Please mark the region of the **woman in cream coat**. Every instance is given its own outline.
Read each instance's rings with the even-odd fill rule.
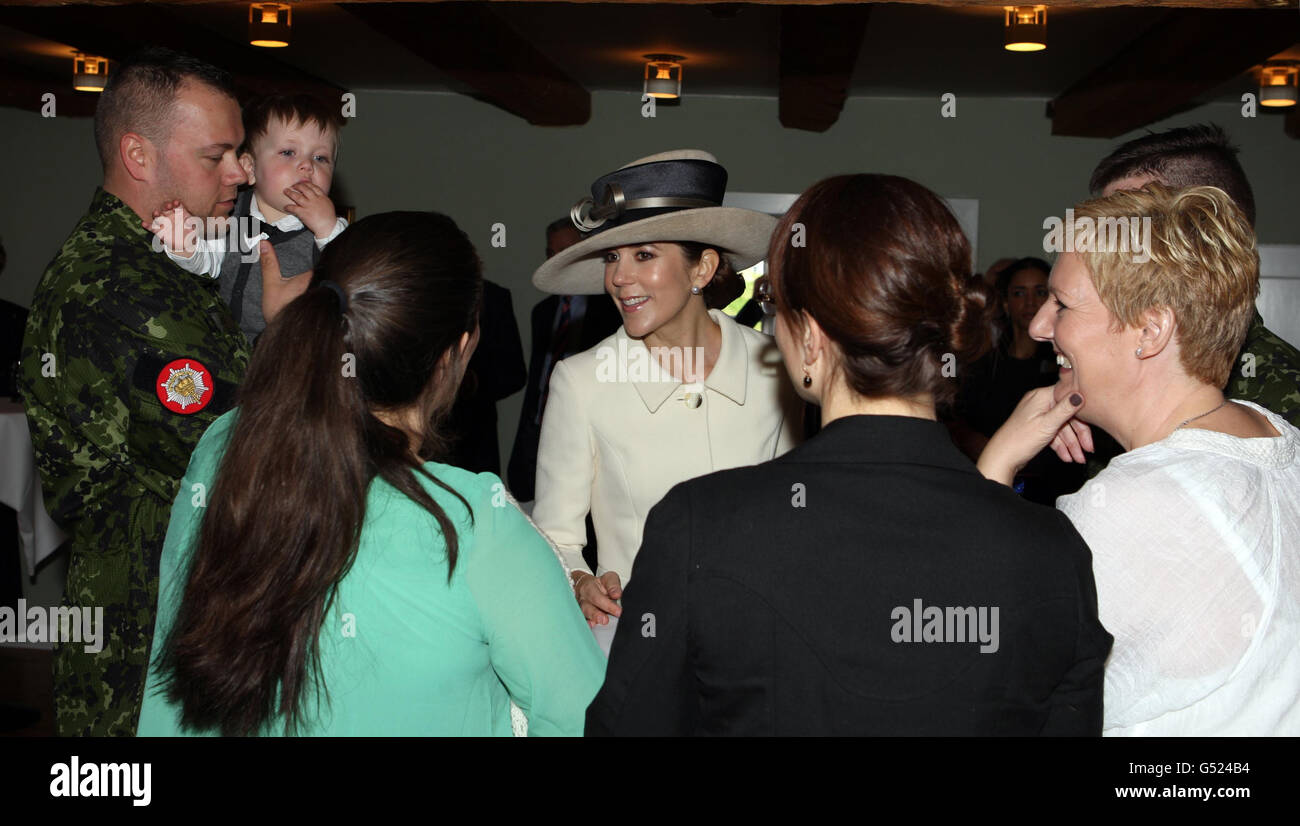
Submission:
[[[771,338],[736,323],[718,309],[739,295],[737,272],[763,259],[776,219],[750,210],[721,207],[727,175],[711,154],[682,149],[638,160],[597,180],[571,213],[576,227],[590,234],[582,241],[549,259],[533,276],[536,287],[557,294],[608,293],[622,313],[624,327],[595,347],[558,363],[551,377],[539,445],[534,520],[556,545],[589,624],[605,624],[622,611],[616,603],[629,576],[649,509],[675,484],[710,472],[767,461],[791,449],[801,426],[799,401],[784,379],[779,352]],[[593,576],[582,557],[588,512],[594,524],[600,562]]]

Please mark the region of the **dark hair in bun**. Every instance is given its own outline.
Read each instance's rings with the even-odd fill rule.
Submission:
[[[827,178],[803,193],[782,219],[770,244],[768,259],[774,297],[783,321],[801,327],[798,312],[808,312],[836,344],[843,356],[840,367],[851,390],[864,397],[913,397],[928,393],[938,405],[952,400],[958,389],[959,368],[983,355],[991,345],[991,321],[996,309],[993,290],[980,277],[972,275],[970,245],[947,205],[931,191],[908,179],[889,175],[861,174]]]
[[[725,251],[705,243],[684,241],[676,241],[677,245],[682,248],[684,256],[691,266],[698,264],[705,250],[714,249],[718,254],[719,262],[712,279],[701,291],[708,309],[724,309],[743,294],[746,285],[743,278],[734,269]]]

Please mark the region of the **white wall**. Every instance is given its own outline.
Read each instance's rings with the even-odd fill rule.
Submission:
[[[1300,342],[1300,245],[1260,245],[1261,266],[1260,291],[1257,303],[1266,325],[1275,333],[1294,344]]]

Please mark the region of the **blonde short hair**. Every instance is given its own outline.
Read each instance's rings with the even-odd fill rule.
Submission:
[[[1080,252],[1103,304],[1124,326],[1140,326],[1141,313],[1153,308],[1169,308],[1174,314],[1182,366],[1189,376],[1221,388],[1227,383],[1255,312],[1255,301],[1259,291],[1259,260],[1254,232],[1244,213],[1224,191],[1207,185],[1175,190],[1153,182],[1140,190],[1118,191],[1107,197],[1086,201],[1074,208],[1074,220],[1087,219],[1094,228],[1118,219],[1137,232],[1150,219],[1150,241],[1144,255],[1095,243],[1090,251]]]

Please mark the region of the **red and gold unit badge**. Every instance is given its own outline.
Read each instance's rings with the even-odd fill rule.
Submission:
[[[157,377],[157,394],[160,401],[167,409],[177,413],[192,414],[202,410],[211,400],[214,382],[211,373],[198,361],[191,359],[177,359],[165,366]]]

